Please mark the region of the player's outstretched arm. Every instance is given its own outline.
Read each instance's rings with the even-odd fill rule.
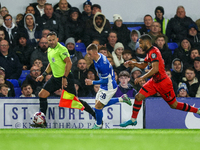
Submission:
[[[137,67],[143,69],[147,67],[145,66],[149,65],[145,62],[138,62],[130,60],[128,61],[127,61],[124,63],[125,65],[128,64],[130,65],[128,66],[133,65]]]

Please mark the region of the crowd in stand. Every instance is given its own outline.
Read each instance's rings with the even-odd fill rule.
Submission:
[[[100,53],[105,55],[114,69],[116,78],[118,85],[118,89],[115,96],[119,97],[123,94],[127,93],[129,97],[134,97],[135,95],[146,82],[145,80],[136,85],[134,83],[134,79],[149,71],[148,67],[142,70],[134,66],[125,65],[124,62],[130,60],[142,62],[146,56],[144,52],[139,46],[138,41],[141,35],[148,34],[151,36],[153,45],[157,47],[160,51],[164,60],[167,73],[173,81],[174,90],[178,97],[200,97],[200,31],[199,33],[200,20],[194,22],[191,18],[187,16],[183,6],[178,6],[176,12],[175,16],[170,19],[164,18],[164,9],[161,5],[155,8],[155,17],[144,13],[144,25],[138,30],[132,30],[131,32],[123,22],[123,18],[118,14],[113,14],[113,26],[103,13],[99,4],[93,4],[89,1],[83,2],[83,10],[82,14],[77,7],[72,6],[65,0],[61,0],[54,6],[46,0],[36,0],[38,1],[27,6],[25,12],[21,12],[16,15],[16,19],[13,18],[6,6],[1,7],[0,12],[0,97],[15,97],[14,87],[7,79],[16,79],[18,80],[23,70],[30,70],[30,74],[27,75],[21,86],[22,97],[33,97],[38,96],[38,93],[44,84],[51,78],[51,74],[47,75],[44,82],[36,82],[36,78],[44,71],[48,64],[47,54],[48,44],[47,35],[50,31],[54,31],[58,34],[59,41],[62,45],[67,47],[73,64],[71,70],[75,79],[76,96],[81,97],[94,97],[99,89],[99,85],[93,85],[89,86],[85,85],[85,79],[98,80],[98,75],[94,67],[93,62],[86,54],[85,56],[75,48],[76,43],[84,43],[86,47],[92,43],[97,45]],[[168,47],[168,42],[176,42],[179,47],[172,52]],[[61,92],[61,88],[51,96],[60,96]],[[153,96],[160,96],[158,94]]]

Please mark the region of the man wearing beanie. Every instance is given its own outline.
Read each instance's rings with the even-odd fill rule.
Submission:
[[[85,23],[88,19],[92,18],[92,10],[91,9],[92,3],[88,0],[87,1],[83,3],[83,7],[84,11],[82,13],[82,19]]]
[[[20,62],[23,66],[23,70],[29,70],[31,66],[30,61],[31,54],[34,50],[33,46],[29,45],[27,45],[27,40],[28,38],[26,34],[24,33],[19,33],[17,40],[18,45],[15,47],[13,51],[15,52],[18,57]]]
[[[193,23],[189,25],[188,30],[188,39],[190,40],[191,44],[193,47],[197,47],[200,48],[200,33],[196,24],[194,23]]]
[[[166,28],[169,21],[169,19],[164,18],[163,14],[164,16],[164,8],[161,6],[157,6],[155,10],[155,16],[154,21],[156,21],[160,23],[161,25],[161,33],[166,34]]]
[[[94,39],[96,39],[100,41],[100,45],[103,45],[107,43],[107,39],[110,31],[111,29],[105,26],[106,22],[106,18],[105,17],[102,13],[98,12],[94,15],[93,21],[93,25],[89,28],[86,28],[84,35],[84,43],[86,46],[86,47],[90,44],[91,44]]]
[[[71,37],[69,38],[65,41],[65,45],[69,52],[72,63],[72,66],[71,71],[74,72],[74,70],[78,69],[77,64],[80,59],[83,59],[83,56],[81,52],[80,51],[76,51],[75,48],[75,42],[74,38]]]

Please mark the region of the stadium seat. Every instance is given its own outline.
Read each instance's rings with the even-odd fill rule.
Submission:
[[[77,43],[75,44],[75,48],[77,51],[81,51],[83,56],[83,58],[86,54],[86,48],[84,43]]]
[[[9,81],[13,84],[14,87],[19,87],[19,83],[17,79],[6,79]]]
[[[21,73],[20,78],[26,78],[27,75],[30,74],[30,70],[22,70],[22,75]]]
[[[131,31],[134,30],[138,30],[142,28],[141,26],[138,26],[134,27],[129,27],[127,28]]]
[[[178,48],[178,44],[174,42],[170,42],[169,44],[168,42],[168,47],[172,52],[173,55],[175,49]]]
[[[14,89],[15,93],[15,97],[19,97],[22,93],[21,92],[21,88],[19,87],[15,87]]]

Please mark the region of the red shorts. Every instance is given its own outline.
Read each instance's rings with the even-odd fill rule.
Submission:
[[[176,96],[174,92],[173,85],[171,79],[168,77],[165,78],[165,79],[161,81],[156,83],[156,82],[153,81],[153,78],[152,78],[145,84],[143,86],[140,90],[139,93],[140,93],[146,97],[148,97],[157,93],[157,92],[161,94],[162,98],[170,105],[172,105],[176,100]]]

